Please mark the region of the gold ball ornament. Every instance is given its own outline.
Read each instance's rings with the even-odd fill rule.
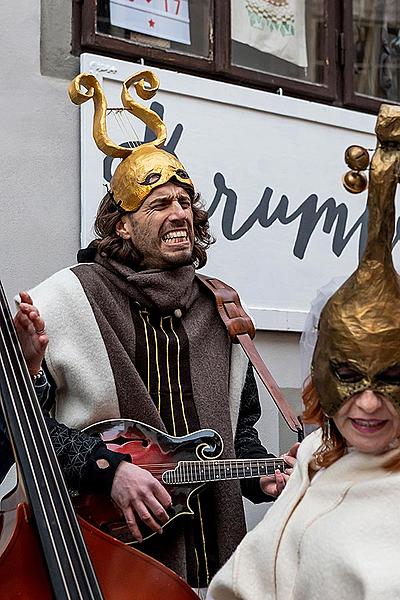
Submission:
[[[353,170],[346,173],[343,178],[343,184],[346,190],[351,193],[356,194],[363,192],[368,186],[368,181],[366,176],[358,171],[353,171]]]
[[[356,171],[362,171],[367,169],[369,165],[369,155],[368,151],[364,148],[356,145],[352,145],[347,148],[345,152],[345,161],[351,170]]]

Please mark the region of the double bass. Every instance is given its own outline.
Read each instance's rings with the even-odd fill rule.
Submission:
[[[15,454],[18,473],[18,485],[0,501],[0,599],[5,600],[23,599],[58,600],[156,600],[194,600],[198,597],[180,577],[159,562],[105,534],[75,515],[22,352],[18,340],[4,290],[0,281],[0,400]]]

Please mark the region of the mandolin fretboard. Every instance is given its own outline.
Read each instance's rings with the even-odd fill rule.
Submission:
[[[250,459],[195,461],[180,461],[175,469],[165,471],[162,477],[163,482],[170,485],[198,483],[249,478],[254,478],[264,475],[273,475],[277,469],[284,470],[285,464],[282,459],[269,458],[265,459]]]

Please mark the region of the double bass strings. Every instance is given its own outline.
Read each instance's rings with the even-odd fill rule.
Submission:
[[[101,600],[102,596],[88,556],[49,436],[19,344],[4,291],[0,281],[0,387],[3,409],[24,480],[24,485],[32,507],[52,583],[57,599]]]

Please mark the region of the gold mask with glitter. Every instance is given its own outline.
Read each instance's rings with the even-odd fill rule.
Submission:
[[[95,108],[93,124],[93,137],[99,149],[109,156],[123,159],[116,169],[111,181],[110,189],[116,204],[125,211],[137,211],[152,190],[172,180],[178,184],[182,183],[194,189],[193,184],[185,169],[176,157],[160,148],[166,140],[166,127],[162,120],[154,111],[141,105],[134,100],[129,93],[130,85],[134,86],[139,97],[146,100],[151,99],[159,88],[159,80],[152,71],[140,71],[126,80],[123,84],[121,95],[122,104],[127,111],[139,118],[155,133],[156,139],[134,148],[127,148],[114,144],[107,135],[106,123],[107,103],[102,88],[94,75],[83,73],[77,76],[71,83],[69,89],[69,96],[74,103],[79,105],[93,98]],[[81,85],[86,88],[87,93],[81,92]]]
[[[329,300],[322,311],[319,323],[319,334],[312,361],[312,378],[320,399],[321,405],[326,415],[333,416],[352,395],[368,389],[387,396],[400,412],[400,380],[388,378],[388,370],[400,364],[400,288],[399,277],[394,268],[392,257],[392,245],[395,223],[395,194],[399,177],[400,155],[400,107],[382,105],[379,113],[375,130],[378,142],[371,162],[368,201],[369,222],[366,249],[357,269]],[[357,375],[349,380],[340,376],[340,365],[346,365],[352,368]]]

